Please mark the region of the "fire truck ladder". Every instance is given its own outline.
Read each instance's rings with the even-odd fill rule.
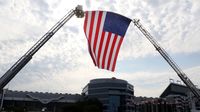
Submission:
[[[162,56],[173,69],[177,74],[180,78],[186,85],[197,98],[200,102],[200,92],[192,82],[180,68],[172,59],[168,54],[156,41],[151,35],[142,25],[139,21],[138,19],[133,19],[132,21],[135,25],[153,45],[156,49]]]
[[[59,21],[45,34],[26,52],[10,69],[0,78],[0,90],[2,91],[4,87],[8,84],[10,80],[12,80],[17,73],[31,60],[33,55],[50,39],[63,25],[75,15],[79,18],[80,18],[84,17],[84,13],[82,9],[82,6],[78,5],[76,8],[71,10]]]

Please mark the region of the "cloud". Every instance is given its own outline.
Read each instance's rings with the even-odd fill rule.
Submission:
[[[1,54],[2,56],[0,60],[2,65],[3,64],[7,66],[4,69],[9,67],[13,63],[29,49],[42,35],[43,32],[43,34],[48,31],[48,30],[52,25],[50,27],[51,22],[55,24],[57,20],[55,22],[55,20],[48,22],[44,22],[48,20],[38,18],[32,11],[32,10],[36,10],[39,12],[35,12],[42,16],[43,17],[46,15],[44,14],[52,11],[49,11],[49,7],[46,1],[40,1],[40,0],[35,2],[33,1],[25,2],[23,1],[15,2],[15,5],[11,5],[14,3],[6,4],[5,3],[5,7],[10,5],[18,10],[14,11],[10,8],[9,7],[4,10],[8,12],[8,13],[1,18],[0,18],[3,22],[0,23],[2,28],[1,33],[1,39],[0,37],[1,43],[0,42],[1,50]],[[66,68],[72,68],[78,63],[74,61],[82,52],[82,47],[79,46],[81,46],[83,41],[80,41],[82,39],[75,38],[79,32],[79,29],[73,26],[63,27],[64,30],[60,30],[60,33],[57,33],[40,51],[36,53],[32,60],[33,69],[37,68],[42,70],[40,71],[42,71],[43,67],[37,65],[45,65],[40,63],[57,63],[55,62],[61,63],[61,65],[54,68],[61,68],[59,69]],[[27,8],[25,13],[23,10],[31,4],[33,4],[35,8]],[[23,8],[19,8],[19,4],[23,4],[22,5]],[[14,14],[15,16],[15,12],[17,13],[14,19],[12,14]],[[24,16],[20,18],[19,15],[22,15],[20,14],[24,14]],[[6,14],[2,12],[1,14]],[[2,72],[6,70],[2,70],[1,72]],[[78,40],[79,42],[75,42]],[[55,65],[56,67],[56,64],[52,64]],[[36,22],[37,19],[37,24]]]
[[[91,1],[90,0],[86,0],[86,5],[89,9],[91,6]]]
[[[88,64],[83,65],[83,66],[75,68],[71,70],[64,69],[57,71],[52,72],[52,70],[48,72],[42,72],[38,73],[35,71],[27,67],[15,78],[11,82],[9,86],[10,88],[18,90],[39,91],[46,92],[51,92],[74,93],[81,93],[81,92],[84,87],[91,79],[102,78],[108,78],[115,77],[120,79],[127,80],[130,84],[134,85],[134,89],[136,97],[137,96],[141,96],[158,97],[165,89],[168,85],[169,83],[169,79],[172,78],[176,80],[180,80],[180,79],[176,74],[174,71],[155,72],[151,72],[145,71],[147,72],[125,73],[115,73],[94,68],[92,64],[89,67]],[[199,85],[199,74],[198,76],[200,66],[199,66],[185,70],[187,74],[191,79],[194,83]],[[27,81],[29,81],[32,83],[27,83]],[[87,70],[86,68],[87,65]]]
[[[174,55],[183,53],[186,54],[192,54],[200,51],[199,27],[200,19],[199,21],[200,14],[199,1],[190,1],[184,0],[172,1],[154,0],[156,1],[147,0],[143,1],[139,0],[127,0],[125,3],[123,0],[99,1],[95,0],[91,1],[80,1],[76,0],[72,1],[58,0],[31,0],[27,1],[21,0],[10,0],[6,1],[0,1],[1,10],[0,11],[0,56],[0,74],[2,74],[33,45],[44,34],[64,15],[78,4],[82,4],[85,10],[106,10],[119,13],[131,18],[137,18],[141,19],[141,22],[152,35],[169,53]],[[91,79],[100,78],[106,78],[115,77],[126,80],[135,86],[135,94],[138,96],[159,96],[168,84],[168,79],[172,77],[179,79],[173,71],[168,71],[169,67],[162,71],[153,70],[155,72],[144,70],[136,72],[125,71],[110,72],[105,70],[97,69],[93,64],[87,49],[87,42],[83,30],[83,19],[78,19],[74,17],[63,27],[36,53],[31,61],[9,84],[9,88],[12,89],[33,91],[73,93],[80,93],[82,89]],[[128,59],[135,59],[158,55],[157,51],[133,24],[131,24],[128,30],[120,51],[118,60],[125,61]],[[197,66],[192,66],[186,70],[188,75],[194,83],[200,85],[198,80],[199,66],[197,63]]]
[[[191,12],[193,6],[192,2],[185,1],[171,2],[173,1],[167,2],[161,2],[157,0],[153,2],[151,1],[147,1],[135,2],[134,1],[135,5],[130,4],[134,7],[135,6],[139,6],[139,7],[131,9],[133,17],[142,19],[141,20],[141,22],[151,34],[166,50],[175,54],[178,53],[190,53],[199,52],[199,48],[198,44],[200,41],[200,39],[196,37],[199,35],[199,28],[198,26],[199,20],[195,20],[197,19],[199,15],[195,15],[197,14]],[[153,49],[149,49],[145,49],[139,50],[135,55],[131,54],[124,57],[134,57],[132,58],[143,56],[148,56],[149,54],[154,55]],[[130,30],[131,34],[126,36],[126,38],[135,38],[135,37],[138,39],[129,39],[130,41],[134,43],[127,44],[127,46],[132,46],[136,43],[133,41],[142,41],[139,39],[143,38],[143,37],[140,32],[141,31],[136,31],[140,34],[139,37],[141,38],[137,38],[139,36],[132,29]],[[137,45],[137,43],[135,48],[130,47],[130,49],[140,49],[140,47],[145,48],[149,46],[151,47],[151,45],[149,44],[145,44]],[[143,40],[142,43],[146,43]],[[157,7],[153,6],[157,5]],[[142,54],[147,53],[144,55]]]
[[[0,6],[3,6],[8,3],[8,0],[6,1],[1,0],[0,2]]]
[[[90,1],[91,7],[89,7],[90,11],[91,9],[95,10],[98,9],[112,11],[119,13],[131,18],[140,18],[141,22],[145,27],[162,47],[173,54],[182,53],[194,53],[199,52],[200,48],[197,43],[200,43],[200,39],[198,38],[199,32],[199,28],[198,24],[200,20],[198,19],[200,14],[196,14],[200,9],[196,4],[200,4],[192,1],[182,0],[178,0],[177,2],[171,1],[156,0],[154,1],[148,0],[144,1],[138,0],[130,1],[132,0],[127,0],[126,2],[122,1],[117,1],[117,2],[113,0],[108,2],[94,1]],[[155,55],[155,50],[152,46],[145,38],[137,28],[133,26],[127,31],[126,40],[127,42],[124,41],[121,52],[122,56],[123,55],[120,59],[128,58],[132,58],[145,57],[149,55]],[[88,4],[88,1],[85,2]]]
[[[138,96],[142,96],[157,97],[162,93],[169,84],[169,79],[172,79],[181,81],[181,80],[174,71],[170,70],[169,71],[157,72],[152,72],[148,71],[144,72],[128,73],[121,73],[121,75],[117,75],[118,78],[124,79],[128,81],[130,83],[134,85],[135,95]],[[200,66],[196,66],[196,67],[191,68],[184,70],[184,71],[191,80],[195,85],[199,85],[200,84],[199,81],[200,76],[198,75]],[[182,83],[183,85],[183,82]]]
[[[48,14],[51,14],[51,12],[49,8],[49,4],[44,0],[30,0],[29,3],[32,7],[30,10],[37,18],[38,19],[42,19],[43,21],[47,21],[49,17]]]

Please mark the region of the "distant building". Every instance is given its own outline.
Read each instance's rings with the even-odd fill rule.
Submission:
[[[165,98],[169,102],[173,102],[177,104],[177,109],[180,111],[185,109],[186,108],[190,108],[191,112],[200,112],[200,101],[197,100],[195,96],[194,98],[193,92],[192,94],[191,91],[184,85],[176,83],[170,83],[168,86],[163,92],[160,96],[161,98]]]
[[[125,80],[117,79],[113,77],[114,78],[109,78],[95,79],[91,80],[85,87],[82,92],[82,93],[88,97],[92,98],[94,97],[99,99],[102,103],[104,108],[104,112],[133,112],[133,103],[134,91],[133,86],[126,81]]]
[[[197,101],[193,95],[187,87],[183,85],[175,83],[170,83],[160,96],[160,98],[156,98],[138,97],[134,97],[134,105],[135,109],[134,112],[200,112],[200,107],[199,102],[195,102]]]
[[[194,96],[186,86],[180,84],[174,83],[170,83],[162,93],[159,98],[145,97],[138,97],[134,96],[134,87],[126,81],[124,80],[113,78],[103,78],[101,79],[96,79],[90,80],[90,82],[86,85],[82,91],[82,95],[78,94],[70,94],[50,93],[32,92],[22,91],[18,91],[4,90],[4,92],[0,94],[0,107],[2,107],[4,111],[2,112],[10,112],[14,110],[18,110],[18,112],[39,112],[43,111],[50,112],[66,112],[66,110],[63,110],[63,107],[70,107],[71,104],[84,99],[91,98],[96,98],[100,100],[103,105],[103,112],[200,112],[200,103]]]
[[[74,95],[70,94],[52,93],[33,92],[26,92],[18,91],[4,90],[3,94],[1,94],[1,107],[4,109],[1,111],[6,110],[21,109],[23,109],[23,111],[30,112],[38,112],[42,111],[55,112],[62,112],[62,107],[68,104],[76,102],[79,100],[81,100],[83,97],[81,95],[77,94]]]
[[[164,98],[170,95],[178,95],[182,96],[187,97],[190,91],[186,86],[181,84],[175,83],[170,83],[168,86],[163,92],[160,96],[162,98]]]

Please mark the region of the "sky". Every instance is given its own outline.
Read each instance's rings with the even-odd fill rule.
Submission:
[[[78,5],[82,5],[84,10],[99,10],[110,11],[121,14],[132,19],[139,19],[142,24],[151,34],[154,38],[167,52],[192,81],[196,85],[200,87],[200,37],[200,1],[196,0],[110,0],[106,1],[98,0],[15,0],[0,0],[0,77],[38,40],[60,19],[69,11]],[[117,77],[115,78],[126,80],[134,86],[135,96],[159,97],[161,94],[170,83],[169,79],[174,79],[175,82],[180,79],[173,70],[151,44],[142,34],[133,23],[130,24],[122,44],[118,57],[115,72],[99,69],[94,65],[88,51],[87,41],[83,29],[84,18],[77,18],[74,16],[34,55],[32,59],[9,83],[5,88],[22,91],[37,91],[42,92],[65,93],[80,94],[85,85],[92,79],[99,78],[106,78]]]

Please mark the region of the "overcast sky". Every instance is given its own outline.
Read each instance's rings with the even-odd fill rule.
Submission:
[[[141,22],[151,34],[170,55],[174,60],[193,82],[196,85],[200,86],[200,32],[200,0],[113,0],[104,1],[96,0],[26,0],[0,0],[0,77],[42,36],[61,18],[70,10],[75,8],[77,4],[83,5],[84,10],[104,10],[119,13],[132,19],[137,18],[141,20]],[[109,78],[114,77],[126,80],[134,86],[135,94],[137,96],[147,96],[158,97],[169,84],[169,78],[180,80],[175,73],[150,43],[135,26],[131,23],[126,34],[119,53],[115,72],[99,69],[94,66],[87,49],[87,41],[83,29],[84,18],[76,18],[75,16],[69,21],[36,53],[33,58],[17,75],[6,87],[12,90],[33,91],[67,93],[81,93],[83,88],[91,79],[100,78]]]

